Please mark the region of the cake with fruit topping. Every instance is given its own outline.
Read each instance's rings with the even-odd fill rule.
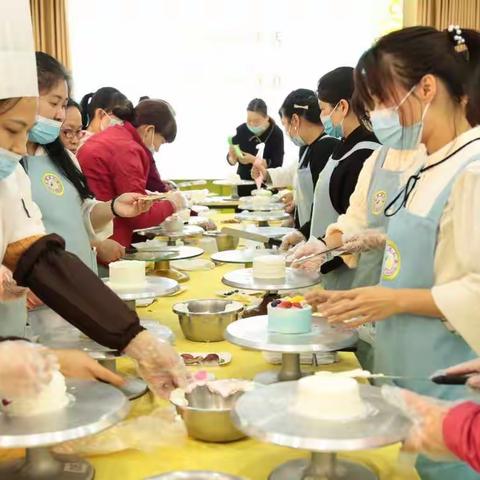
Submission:
[[[307,304],[302,296],[296,296],[294,297],[286,297],[282,299],[278,299],[269,304],[267,308],[268,314],[268,331],[273,333],[294,334],[300,334],[309,333],[312,328],[312,311],[311,306]]]

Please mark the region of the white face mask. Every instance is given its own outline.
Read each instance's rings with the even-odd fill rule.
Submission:
[[[153,154],[158,153],[158,149],[155,148],[154,141],[155,133],[155,129],[152,129],[152,135],[151,139],[150,146],[147,146],[148,150]]]
[[[108,128],[112,126],[119,125],[123,125],[123,121],[117,118],[112,116],[105,112],[105,115],[107,117],[108,121],[106,126],[104,126],[104,121],[105,117],[101,120],[100,126],[100,130],[103,131]]]

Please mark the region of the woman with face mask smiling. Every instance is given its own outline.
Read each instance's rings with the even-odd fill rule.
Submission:
[[[480,127],[471,128],[479,119],[471,115],[470,124],[466,117],[467,87],[473,70],[480,61],[480,33],[470,30],[455,28],[442,32],[426,27],[414,27],[392,33],[382,38],[362,56],[355,72],[359,95],[370,111],[373,129],[384,143],[395,148],[415,149],[420,141],[425,145],[427,155],[423,164],[384,211],[390,218],[380,286],[355,289],[348,292],[317,292],[309,299],[333,323],[350,320],[350,326],[376,321],[375,371],[407,378],[394,383],[419,393],[452,400],[464,397],[468,392],[461,387],[438,386],[428,382],[410,382],[407,377],[427,377],[437,370],[474,358],[480,344],[477,313],[480,308],[480,271],[479,267],[480,219],[478,212],[480,201]],[[421,456],[416,463],[422,480],[478,479],[479,475],[459,464],[433,462]]]
[[[154,153],[158,152],[161,146],[174,141],[177,133],[177,126],[173,109],[168,103],[162,100],[147,99],[142,101],[134,108],[129,106],[112,110],[116,117],[122,119],[123,124],[111,127],[89,139],[78,152],[78,158],[89,185],[97,199],[110,199],[129,191],[145,194],[150,168]],[[125,247],[131,245],[133,230],[160,225],[168,216],[187,207],[186,201],[181,192],[169,191],[166,195],[166,200],[155,202],[150,211],[131,219],[115,218],[113,238]]]
[[[294,219],[296,231],[286,235],[282,242],[282,249],[286,250],[309,235],[310,223],[312,212],[313,194],[317,180],[328,159],[340,141],[326,134],[320,119],[320,111],[316,95],[312,90],[304,89],[298,89],[291,92],[285,99],[279,111],[284,129],[290,139],[299,149],[299,160],[288,165],[269,169],[265,161],[263,165],[256,165],[252,170],[252,177],[255,178],[259,175],[269,184],[276,188],[294,186],[295,192],[295,202]]]
[[[227,161],[232,165],[238,164],[237,172],[242,180],[251,180],[251,174],[252,168],[257,152],[257,146],[262,143],[266,144],[263,156],[267,166],[273,168],[282,166],[284,154],[284,143],[283,134],[280,128],[276,125],[274,120],[268,115],[266,103],[261,99],[257,98],[250,101],[247,107],[247,121],[241,125],[236,129],[236,133],[232,138],[232,144],[238,146],[242,152],[242,156],[238,156],[233,146],[230,146]],[[255,186],[239,186],[238,191],[240,196],[246,196],[250,195]]]
[[[366,128],[361,117],[364,112],[355,113],[353,97],[354,89],[353,67],[339,67],[323,76],[318,83],[317,94],[321,112],[321,119],[327,134],[341,138],[341,143],[337,146],[320,176],[315,189],[312,219],[310,233],[311,238],[309,242],[295,251],[293,260],[315,253],[320,253],[328,248],[323,237],[329,225],[337,220],[338,216],[345,213],[349,205],[350,197],[356,186],[359,174],[365,161],[380,145],[375,135]],[[322,266],[320,271],[324,274],[323,282],[326,289],[350,288],[355,273],[346,265],[341,257],[336,257]],[[300,267],[307,269],[319,269],[316,264],[305,263]]]

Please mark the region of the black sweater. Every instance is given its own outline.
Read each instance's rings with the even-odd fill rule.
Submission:
[[[340,142],[338,139],[326,136],[323,132],[311,145],[300,147],[299,156],[300,162],[306,150],[305,157],[300,165],[300,169],[309,167],[311,172],[314,191],[319,176],[333,152]],[[297,211],[295,211],[294,219],[296,228],[301,230],[308,239],[310,229],[310,221],[300,226]],[[304,229],[309,232],[306,234],[304,233]]]
[[[245,123],[237,127],[235,136],[232,139],[233,144],[238,145],[243,152],[249,153],[255,156],[257,152],[256,146],[261,143],[265,143],[264,158],[267,163],[268,168],[282,167],[284,154],[284,143],[283,132],[275,123],[271,118],[270,125],[268,129],[259,136],[254,135],[248,128]],[[238,162],[237,172],[243,180],[251,180],[251,172],[252,164],[245,165]],[[245,186],[239,186],[238,191],[240,196],[248,196],[255,187]]]

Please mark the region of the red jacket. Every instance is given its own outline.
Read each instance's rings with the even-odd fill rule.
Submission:
[[[78,152],[78,159],[88,182],[90,188],[98,200],[107,201],[125,192],[132,192],[145,193],[152,162],[152,155],[143,143],[136,129],[126,121],[125,124],[113,126],[91,137]],[[150,211],[134,218],[115,218],[113,239],[125,246],[130,246],[133,229],[150,227],[158,225],[174,212],[174,206],[169,201],[155,202]]]
[[[443,435],[446,446],[460,459],[467,463],[476,471],[480,473],[480,405],[472,402],[466,402],[453,407],[447,414],[443,423]]]

